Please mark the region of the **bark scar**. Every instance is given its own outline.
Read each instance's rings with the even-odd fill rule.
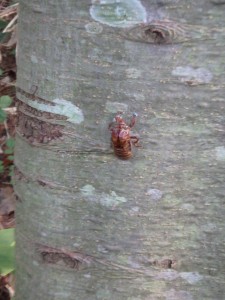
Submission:
[[[40,119],[40,118],[49,119],[54,119],[58,117],[51,113],[42,112],[32,108],[28,105],[17,99],[17,106],[18,112],[16,130],[18,134],[24,137],[31,144],[38,143],[42,143],[46,144],[53,140],[57,139],[62,138],[63,134],[63,130],[64,126],[62,125],[51,123]]]
[[[63,248],[56,248],[43,245],[38,245],[38,250],[41,256],[44,263],[51,264],[58,264],[63,263],[66,267],[74,269],[79,270],[86,265],[90,265],[94,261],[92,257],[88,255],[83,254],[80,252],[75,252],[67,250]]]

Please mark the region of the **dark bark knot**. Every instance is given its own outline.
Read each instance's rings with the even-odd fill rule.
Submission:
[[[145,35],[147,40],[149,39],[154,41],[154,43],[159,44],[168,44],[179,41],[179,39],[183,38],[185,35],[185,29],[181,26],[183,25],[170,21],[163,21],[159,20],[157,21],[153,21],[152,23],[143,26],[144,34]]]
[[[17,122],[17,133],[27,139],[28,142],[32,144],[35,143],[48,143],[53,140],[56,140],[62,137],[63,135],[62,131],[64,127],[63,125],[55,124],[58,120],[65,120],[68,118],[54,113],[39,110],[18,99],[17,100],[18,119]],[[24,96],[27,100],[34,101],[52,106],[55,104],[51,102],[40,97],[35,95],[35,93],[29,93],[25,91],[18,87],[17,90],[18,94]]]

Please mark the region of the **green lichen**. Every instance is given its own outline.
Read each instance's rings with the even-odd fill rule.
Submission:
[[[102,204],[106,206],[117,206],[119,204],[123,203],[127,201],[125,197],[121,197],[117,195],[113,190],[108,196],[107,194],[101,197],[100,202]]]
[[[95,188],[94,186],[87,184],[80,189],[82,196],[84,196],[85,200],[93,202],[100,204],[104,206],[110,207],[114,207],[127,201],[125,197],[118,196],[116,193],[117,192],[111,191],[111,193],[110,194],[98,192]]]
[[[90,196],[94,194],[95,190],[95,188],[91,185],[88,184],[84,186],[81,188],[81,191],[84,196]]]
[[[55,105],[54,106],[37,102],[36,102],[29,100],[28,103],[31,107],[35,108],[42,111],[53,113],[68,117],[67,121],[73,123],[78,124],[84,121],[84,118],[82,110],[71,102],[64,99],[55,99],[52,101]]]
[[[135,24],[146,21],[146,11],[139,0],[100,0],[97,4],[93,0],[93,4],[90,9],[90,13],[93,19],[101,23],[106,24],[113,27],[129,27]]]

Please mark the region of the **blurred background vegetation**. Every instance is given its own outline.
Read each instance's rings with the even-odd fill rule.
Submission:
[[[14,150],[14,142],[16,118],[16,97],[15,93],[16,79],[16,54],[17,32],[18,5],[17,1],[2,0],[0,3],[0,300],[5,300],[12,299],[14,295],[14,249],[15,245],[14,238],[14,231],[15,221],[14,217],[15,203],[15,197],[12,185]]]

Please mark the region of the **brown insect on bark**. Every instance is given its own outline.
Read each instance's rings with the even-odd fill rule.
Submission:
[[[113,120],[109,125],[109,129],[111,132],[111,140],[115,155],[119,158],[125,160],[130,158],[133,156],[132,149],[132,145],[139,147],[138,146],[139,139],[136,135],[131,135],[131,128],[135,125],[136,121],[137,114],[133,113],[130,124],[128,126],[125,122],[122,117],[122,113],[118,111],[118,113]]]

